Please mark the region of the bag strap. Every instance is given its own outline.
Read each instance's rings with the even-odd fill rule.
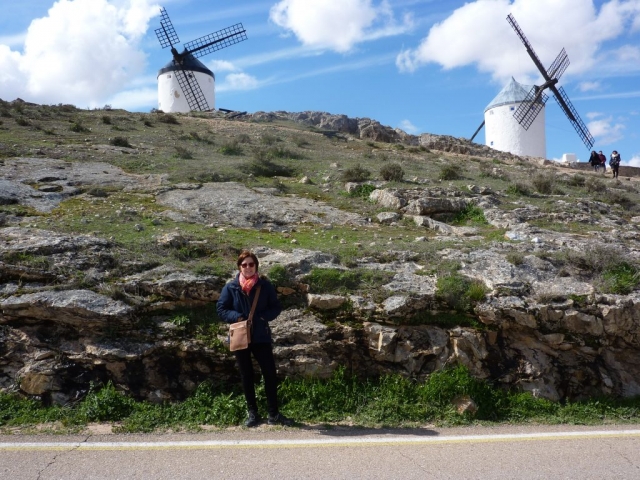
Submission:
[[[252,322],[255,311],[259,297],[260,292],[261,288],[261,285],[258,285],[254,298],[254,299],[249,316],[248,321],[248,326],[251,327]]]

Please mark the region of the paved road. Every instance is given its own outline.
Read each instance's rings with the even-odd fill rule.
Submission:
[[[253,430],[239,429],[193,434],[51,436],[0,436],[0,479],[24,480],[69,479],[306,479],[510,479],[598,479],[640,479],[640,430],[636,426],[586,427],[514,427],[396,430],[373,430],[338,428],[327,430],[309,429],[283,429],[264,426]]]

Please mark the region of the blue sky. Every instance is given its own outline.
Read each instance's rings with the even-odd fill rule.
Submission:
[[[537,71],[520,41],[505,19],[512,12],[545,67],[549,65],[564,46],[571,62],[560,82],[596,140],[594,148],[608,155],[615,149],[621,153],[624,164],[640,165],[640,0],[385,0],[241,0],[212,2],[192,0],[26,0],[5,4],[0,19],[0,98],[11,101],[16,98],[43,104],[71,103],[81,108],[111,107],[146,112],[157,106],[157,71],[171,59],[168,50],[162,50],[153,31],[159,26],[159,6],[165,6],[182,43],[242,21],[249,40],[200,58],[216,74],[216,107],[252,112],[282,110],[292,112],[315,110],[355,117],[368,117],[415,134],[432,133],[469,138],[481,123],[485,107],[513,75],[522,84],[542,83]],[[589,153],[556,103],[550,99],[546,108],[547,158],[560,159],[563,153],[574,153],[585,162]],[[475,140],[485,142],[482,131]]]

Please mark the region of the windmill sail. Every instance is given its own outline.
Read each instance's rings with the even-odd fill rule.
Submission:
[[[527,130],[545,104],[548,98],[542,91],[547,88],[551,90],[557,102],[588,149],[592,148],[594,140],[588,129],[569,100],[568,96],[562,87],[556,88],[559,79],[570,63],[564,47],[547,71],[546,70],[513,16],[509,13],[507,20],[521,40],[531,58],[543,77],[545,81],[541,86],[534,86],[525,100],[514,113],[516,120]]]

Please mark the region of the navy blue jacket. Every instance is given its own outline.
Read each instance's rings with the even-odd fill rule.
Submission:
[[[238,276],[233,280],[225,285],[218,300],[216,308],[219,316],[225,323],[236,323],[239,318],[248,319],[258,284],[261,289],[253,320],[252,335],[251,339],[252,343],[272,343],[271,332],[268,323],[277,318],[282,310],[275,288],[266,278],[260,278],[248,295],[243,292],[238,280]]]

